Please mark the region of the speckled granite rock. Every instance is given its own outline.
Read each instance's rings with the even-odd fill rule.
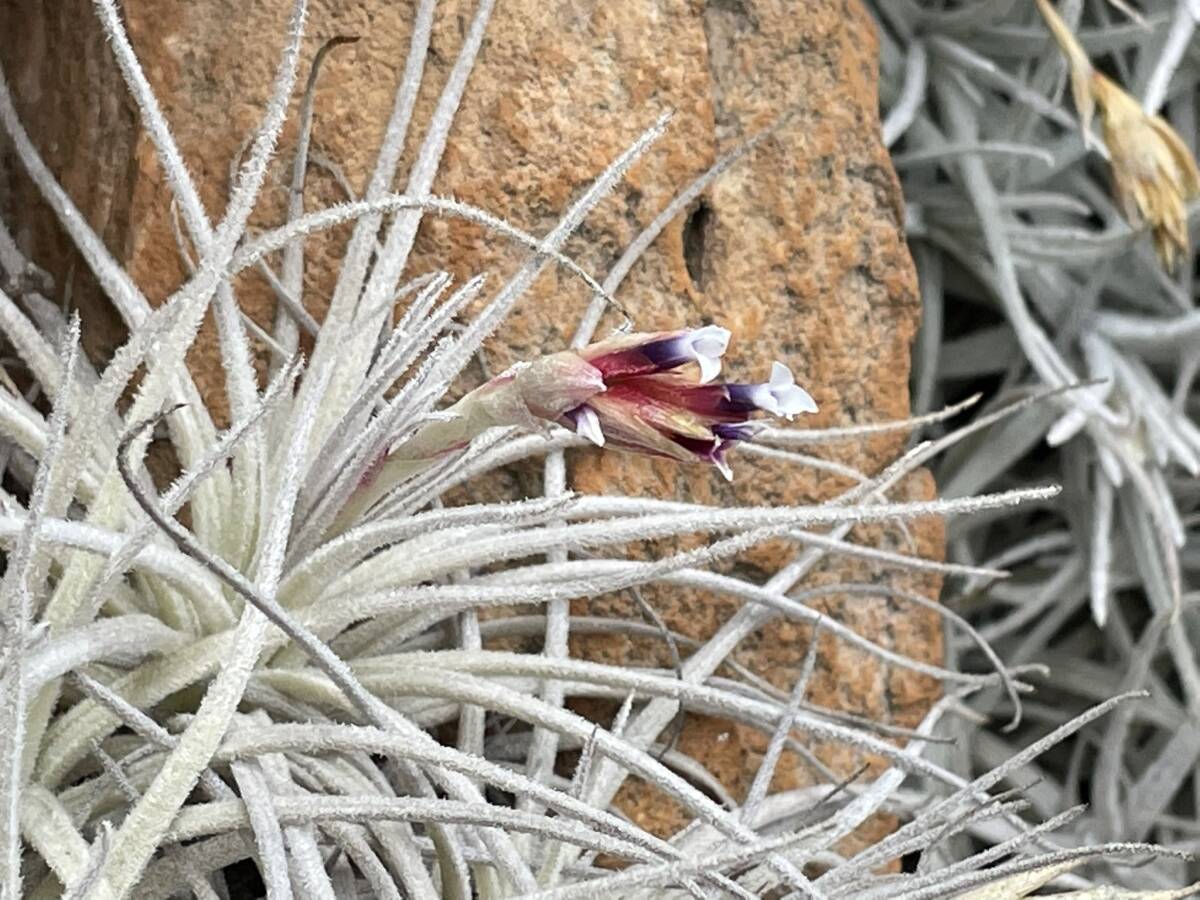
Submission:
[[[901,235],[901,195],[878,134],[874,37],[869,19],[854,0],[707,0],[549,0],[503,0],[494,15],[435,186],[540,234],[604,166],[665,108],[677,111],[669,132],[569,242],[568,252],[590,271],[601,273],[670,197],[727,150],[792,109],[791,122],[720,179],[696,207],[672,224],[631,274],[619,295],[643,330],[715,321],[735,332],[730,362],[736,375],[761,374],[775,356],[788,363],[822,406],[818,424],[845,424],[906,415],[909,353],[919,311],[913,269]],[[149,141],[138,134],[101,39],[79,23],[92,14],[85,0],[26,0],[22,14],[30,41],[0,50],[32,131],[70,190],[153,299],[164,298],[184,274],[170,226],[168,194]],[[129,31],[212,212],[219,212],[229,186],[229,163],[257,122],[277,57],[287,0],[246,4],[232,0],[125,0]],[[314,150],[361,189],[381,135],[407,46],[412,3],[377,0],[316,0],[310,15],[306,59],[332,35],[358,35],[361,41],[331,54],[317,92]],[[830,496],[848,481],[742,454],[733,486],[706,471],[616,454],[583,453],[572,459],[571,480],[577,490],[688,498],[711,503],[798,502]],[[888,668],[825,637],[810,695],[814,702],[897,723],[914,724],[937,692],[933,682]],[[530,292],[486,354],[491,367],[565,343],[588,297],[563,273],[549,272]],[[830,596],[816,604],[877,641],[920,659],[941,658],[937,617],[883,599]],[[460,220],[426,222],[417,245],[413,269],[446,268],[459,277],[512,270],[522,251]],[[747,788],[766,741],[735,725],[696,717],[685,729],[681,746],[705,762],[734,794]],[[744,642],[736,658],[785,689],[795,679],[809,639],[809,629],[777,621]],[[416,121],[422,130],[475,9],[463,0],[447,0],[439,10]],[[727,598],[648,590],[646,596],[676,630],[697,638],[708,637],[737,606]],[[347,232],[345,228],[309,242],[306,304],[320,317]],[[900,450],[901,438],[883,437],[833,448],[838,460],[874,472]],[[631,815],[665,832],[680,818],[663,800],[630,784],[621,795]],[[89,317],[90,349],[102,355],[120,336],[79,277],[75,295]],[[662,649],[630,640],[583,638],[576,647],[594,657],[636,662]],[[285,200],[294,120],[256,222],[278,223]],[[63,277],[68,267],[61,243],[40,220],[30,219],[25,240]],[[191,361],[218,410],[220,378],[210,330]],[[329,169],[313,166],[308,180],[309,209],[345,198]],[[837,562],[814,574],[811,583],[888,578],[871,567]],[[780,565],[790,548],[772,543],[736,563],[749,576]],[[271,298],[263,285],[248,279],[241,290],[247,310],[264,325],[271,321]],[[918,550],[938,557],[944,540],[938,522],[911,528]],[[843,747],[814,748],[837,771],[848,772],[860,762]],[[594,614],[636,615],[627,597],[585,603]],[[779,788],[803,783],[807,774],[789,754],[776,777]],[[497,490],[537,489],[537,468],[528,466]],[[931,497],[933,484],[922,474],[900,492],[911,498]],[[877,528],[858,536],[904,547],[901,532]],[[896,580],[912,590],[936,591],[936,581]],[[0,30],[14,27],[11,3]]]

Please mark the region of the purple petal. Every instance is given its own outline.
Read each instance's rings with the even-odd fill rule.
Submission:
[[[604,377],[608,380],[665,372],[690,363],[697,363],[701,372],[700,382],[705,383],[714,379],[720,372],[721,360],[730,339],[729,331],[718,326],[706,326],[701,328],[655,337],[642,343],[630,343],[615,349],[588,356],[589,362],[603,373]]]
[[[763,385],[757,384],[748,384],[732,383],[725,385],[727,398],[722,405],[722,410],[726,412],[748,413],[761,409],[759,401]]]
[[[701,370],[701,384],[710,382],[720,373],[722,357],[729,343],[730,333],[727,329],[712,325],[689,331],[676,336],[651,342],[641,348],[645,357],[653,363],[659,371],[671,369],[690,362],[696,362]]]
[[[751,440],[759,430],[751,423],[720,423],[712,426],[713,433],[725,443]]]

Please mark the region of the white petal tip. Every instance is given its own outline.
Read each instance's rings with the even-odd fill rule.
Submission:
[[[728,483],[733,481],[733,473],[731,468],[727,462],[723,460],[715,460],[714,465]]]
[[[790,420],[796,415],[802,413],[816,413],[819,408],[807,391],[795,384],[793,375],[788,367],[777,361],[773,363],[769,382],[759,388],[758,404],[764,411]]]
[[[711,350],[718,355],[724,353],[731,339],[731,333],[728,329],[715,325],[706,325],[691,331],[689,336],[693,344],[703,343],[706,350]]]
[[[697,356],[696,360],[700,369],[700,383],[705,384],[709,383],[718,377],[721,371],[721,362],[719,358],[714,358],[703,356]]]
[[[710,325],[696,330],[687,336],[689,352],[700,367],[700,383],[709,383],[719,375],[721,370],[721,358],[726,351],[731,338],[731,331],[720,326]]]
[[[584,437],[596,446],[604,447],[605,443],[605,438],[597,415],[591,407],[583,406],[576,415],[575,421],[576,433]]]
[[[798,386],[794,386],[793,392],[798,413],[814,414],[819,411],[818,405],[808,392]]]

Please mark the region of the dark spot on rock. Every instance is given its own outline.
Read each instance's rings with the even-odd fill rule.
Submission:
[[[689,277],[697,289],[702,289],[702,281],[706,239],[712,217],[711,208],[702,198],[689,213],[683,227],[683,254]]]
[[[709,0],[706,4],[706,11],[715,11],[724,13],[731,16],[740,30],[757,29],[757,24],[743,0]]]

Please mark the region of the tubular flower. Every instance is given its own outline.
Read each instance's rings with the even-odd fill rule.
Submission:
[[[733,476],[724,456],[732,445],[752,438],[759,426],[749,419],[757,410],[790,419],[797,414],[818,411],[811,396],[796,384],[788,367],[774,362],[769,381],[760,384],[716,383],[731,333],[715,325],[697,329],[626,335],[575,350],[557,352],[515,366],[472,391],[448,409],[434,415],[403,440],[381,450],[365,467],[334,528],[339,533],[401,482],[420,473],[490,428],[515,426],[528,430],[544,429],[548,423],[559,423],[599,445],[686,462],[713,464],[727,479]]]
[[[756,410],[787,418],[818,410],[810,395],[796,384],[789,369],[776,361],[767,384],[709,383],[720,373],[720,361],[729,341],[729,331],[712,325],[699,329],[669,333],[631,335],[595,344],[581,350],[579,355],[601,374],[605,388],[565,413],[559,421],[596,444],[680,461],[713,464],[727,479],[733,476],[724,455],[733,444],[751,438],[758,427],[748,419]],[[688,363],[695,363],[699,371],[681,369]]]

